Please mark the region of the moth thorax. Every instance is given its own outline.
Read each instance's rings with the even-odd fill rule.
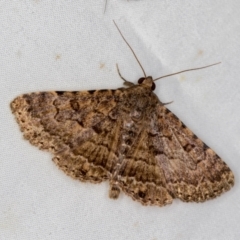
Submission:
[[[143,85],[147,87],[152,89],[153,91],[155,88],[156,87],[154,82],[151,76],[149,76],[145,78],[145,77],[140,78],[138,81],[138,83]]]

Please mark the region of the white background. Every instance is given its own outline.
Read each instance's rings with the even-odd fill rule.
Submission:
[[[183,1],[177,0],[108,0],[107,13],[103,14],[105,0],[0,0],[0,86],[1,90],[0,115],[0,239],[72,239],[108,239],[155,240],[169,239],[240,239],[240,188],[239,179],[240,157],[240,0],[220,0],[216,1],[188,0]],[[184,203],[179,200],[174,200],[173,204],[165,207],[145,207],[123,194],[115,201],[108,198],[108,182],[96,185],[76,181],[67,176],[55,166],[49,153],[38,150],[23,139],[22,135],[9,107],[10,102],[18,95],[34,91],[63,90],[80,90],[121,87],[122,83],[114,65],[118,63],[124,77],[134,82],[143,75],[139,66],[113,24],[114,19],[138,56],[147,73],[155,78],[165,74],[190,68],[203,66],[221,61],[220,65],[163,79],[158,82],[156,92],[162,102],[174,102],[167,106],[196,134],[219,154],[235,173],[235,185],[232,190],[213,200],[203,203]]]

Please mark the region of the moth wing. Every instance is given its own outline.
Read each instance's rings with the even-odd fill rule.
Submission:
[[[163,142],[164,154],[156,156],[159,163],[164,172],[169,192],[174,198],[179,198],[184,201],[190,202],[188,201],[200,202],[217,197],[222,193],[230,189],[234,184],[234,176],[231,170],[221,158],[210,148],[204,143],[190,130],[171,112],[163,106],[159,105],[157,110],[159,127],[163,129],[161,135]]]
[[[125,159],[119,172],[119,182],[122,190],[136,200],[145,205],[155,205],[162,206],[171,203],[173,198],[177,198],[187,202],[201,202],[218,196],[232,187],[234,183],[234,176],[232,172],[223,160],[211,149],[197,137],[172,113],[162,105],[160,103],[155,111],[145,118],[146,123],[132,145]]]
[[[120,98],[121,90],[101,90],[97,91],[73,92],[44,92],[25,94],[16,98],[11,104],[11,108],[21,129],[26,139],[32,144],[42,149],[48,150],[54,154],[53,160],[66,174],[83,181],[100,182],[109,178],[109,175],[113,168],[117,157],[115,152],[118,135],[116,135],[119,125],[115,124],[117,116],[114,110],[117,105],[117,98]]]

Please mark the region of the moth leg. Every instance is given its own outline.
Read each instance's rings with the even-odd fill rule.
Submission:
[[[122,77],[122,76],[119,69],[118,64],[116,64],[117,70],[120,77],[124,82],[124,85],[130,86],[134,86],[135,84],[129,81]]]
[[[109,197],[113,199],[117,199],[119,197],[120,191],[120,187],[116,184],[114,184],[110,183]]]
[[[163,105],[167,105],[173,103],[175,101],[169,101],[171,102],[163,103],[161,104]]]

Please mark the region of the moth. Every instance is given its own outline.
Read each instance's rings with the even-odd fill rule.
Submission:
[[[216,197],[228,190],[234,185],[234,176],[231,170],[219,156],[193,133],[169,110],[165,106],[154,93],[155,81],[151,76],[146,76],[143,68],[132,49],[116,25],[119,32],[131,50],[143,71],[144,76],[138,80],[138,84],[131,83],[123,78],[118,70],[120,76],[127,87],[111,90],[101,90],[66,92],[62,91],[42,92],[36,92],[19,96],[11,102],[11,109],[25,138],[32,144],[53,154],[53,160],[67,175],[84,182],[99,183],[108,179],[110,185],[109,198],[117,199],[121,191],[128,195],[133,199],[145,205],[153,205],[162,206],[172,203],[173,199],[178,198],[185,202],[202,202]]]

